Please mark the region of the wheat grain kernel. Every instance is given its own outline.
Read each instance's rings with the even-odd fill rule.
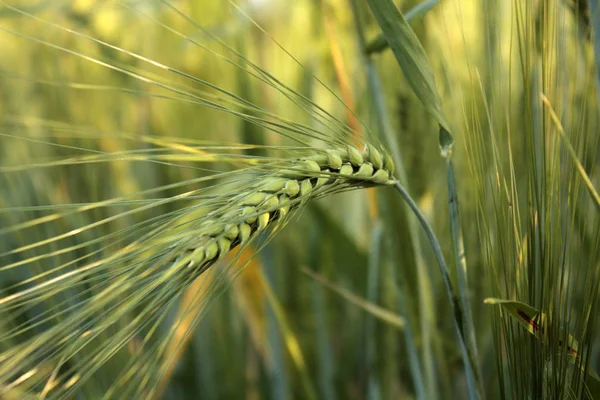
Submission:
[[[235,225],[228,225],[225,229],[224,237],[230,240],[233,240],[237,238],[239,233],[239,228]]]
[[[352,146],[347,146],[348,159],[353,166],[359,166],[363,164],[364,162],[363,156],[359,150]]]
[[[213,260],[217,255],[219,251],[219,247],[216,241],[212,240],[206,245],[205,252],[205,260],[208,261]]]
[[[300,191],[300,186],[297,180],[287,180],[285,184],[283,191],[286,195],[290,197],[294,197],[298,195]]]
[[[188,266],[190,267],[197,264],[200,265],[202,264],[205,258],[205,252],[203,247],[199,247],[199,248],[194,249],[191,255],[191,260]]]
[[[373,146],[369,144],[368,146],[367,144],[367,150],[368,158],[376,170],[379,170],[383,168],[384,161],[381,152],[380,152]]]
[[[239,225],[239,238],[241,243],[245,243],[250,237],[252,232],[250,225],[244,223]]]
[[[341,167],[343,163],[342,159],[339,154],[335,153],[337,152],[332,151],[328,150],[330,151],[327,151],[328,163],[328,167],[333,168],[331,169],[339,170]]]
[[[269,178],[265,181],[265,185],[261,185],[261,190],[265,192],[274,193],[281,191],[285,186],[287,182],[288,181],[284,178]]]
[[[315,184],[315,188],[318,188],[325,185],[329,183],[331,179],[330,176],[321,176],[317,179],[317,183]],[[330,172],[329,169],[326,169],[322,172],[328,173]]]
[[[390,179],[388,171],[381,169],[375,172],[372,176],[372,178],[373,182],[382,184],[388,182]]]
[[[353,167],[348,163],[346,163],[342,165],[339,171],[340,174],[342,175],[351,176],[353,173]],[[341,178],[338,180],[344,181],[348,178]]]
[[[319,166],[315,161],[311,160],[305,160],[304,165],[305,163],[306,170],[307,172],[312,173],[317,173],[321,172],[321,168]]]
[[[222,256],[227,253],[229,252],[231,245],[231,241],[225,238],[222,238],[218,240],[218,243],[219,255]]]
[[[389,172],[390,176],[392,176],[395,170],[395,165],[390,155],[386,152],[384,155],[384,168]]]
[[[308,196],[313,189],[313,187],[310,181],[310,179],[306,179],[302,181],[300,185],[300,196],[303,197]]]
[[[206,224],[206,225],[201,228],[203,228],[202,233],[203,236],[209,236],[214,237],[219,235],[222,234],[223,230],[223,226],[215,223],[211,224]]]
[[[257,206],[261,204],[265,201],[267,197],[267,193],[259,192],[258,193],[254,193],[250,194],[244,198],[241,204],[241,205],[246,206]]]
[[[326,154],[317,154],[308,158],[308,160],[313,161],[319,165],[319,167],[323,167],[328,165],[328,155]]]
[[[279,205],[280,203],[279,213],[280,219],[284,219],[288,213],[291,206],[287,205],[289,202],[289,198],[287,195],[283,194],[279,197]]]
[[[250,215],[252,215],[251,216],[245,219],[245,222],[249,224],[251,224],[255,222],[257,218],[255,215],[253,215],[251,214],[255,214],[256,210],[254,207],[244,207],[242,211],[242,216]]]
[[[279,201],[277,196],[272,196],[266,200],[261,207],[262,207],[269,210],[277,208],[279,204]]]
[[[261,230],[265,229],[268,225],[270,217],[270,215],[269,213],[265,213],[258,216],[258,230]]]
[[[373,175],[373,171],[374,171],[373,167],[370,163],[366,162],[361,165],[359,169],[354,175],[356,178],[360,178],[364,179],[365,178],[369,178]]]

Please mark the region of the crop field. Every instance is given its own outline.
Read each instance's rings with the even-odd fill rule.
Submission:
[[[0,400],[43,399],[386,399],[600,399],[600,158],[600,2],[592,0],[0,0]]]

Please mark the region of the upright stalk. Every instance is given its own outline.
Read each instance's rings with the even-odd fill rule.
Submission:
[[[451,304],[454,316],[454,324],[458,334],[461,353],[465,363],[468,363],[467,368],[469,372],[473,375],[475,393],[471,393],[471,397],[482,398],[481,383],[474,355],[467,344],[467,340],[463,325],[464,317],[464,311],[453,287],[445,260],[439,243],[431,227],[417,205],[402,185],[398,182],[393,185],[414,213],[421,224],[430,243],[439,266],[440,270]]]
[[[424,365],[424,372],[427,390],[417,390],[417,392],[426,393],[428,399],[439,399],[437,388],[437,375],[435,368],[432,343],[433,339],[433,333],[431,327],[435,326],[435,306],[432,301],[432,286],[425,264],[417,222],[410,212],[407,213],[408,228],[416,266],[416,273],[419,290],[417,292],[420,315],[420,331],[422,347],[422,354]],[[377,131],[381,133],[394,161],[396,168],[396,173],[403,185],[407,185],[408,181],[401,152],[391,126],[382,94],[381,87],[373,62],[367,54],[365,36],[356,0],[351,0],[351,4],[357,33],[360,52],[363,56],[362,62],[366,70],[369,94],[372,100],[377,123]],[[423,382],[420,366],[412,368],[413,376],[413,383]],[[412,336],[409,326],[403,334]],[[408,321],[410,316],[406,313],[404,316]]]

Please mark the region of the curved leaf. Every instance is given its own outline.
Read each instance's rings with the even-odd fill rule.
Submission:
[[[428,111],[448,134],[444,136],[445,142],[439,145],[451,147],[453,141],[450,133],[450,129],[442,109],[442,105],[440,96],[435,85],[435,80],[426,54],[416,35],[398,8],[392,0],[367,0],[370,7],[378,23],[394,54],[396,59],[412,89]]]

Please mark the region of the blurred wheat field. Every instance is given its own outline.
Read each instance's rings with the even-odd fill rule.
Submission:
[[[409,26],[382,11],[395,2],[388,0],[109,1],[15,0],[0,3],[0,398],[313,399],[600,398],[600,363],[598,305],[600,286],[597,158],[599,118],[595,1],[577,0],[395,1],[417,36],[390,37],[390,28]],[[411,210],[391,187],[337,188],[297,207],[288,219],[275,220],[249,244],[244,243],[199,274],[178,267],[209,228],[203,223],[256,184],[303,159],[349,145],[361,148],[366,141],[388,151],[396,165],[395,175],[421,211]],[[417,77],[433,74],[447,126],[430,110],[431,99]],[[444,132],[452,130],[454,147],[445,147]],[[421,229],[419,215],[430,222],[432,230]],[[442,253],[450,272],[447,277],[439,260]],[[418,42],[428,57],[418,59]],[[402,57],[416,62],[410,71]]]

